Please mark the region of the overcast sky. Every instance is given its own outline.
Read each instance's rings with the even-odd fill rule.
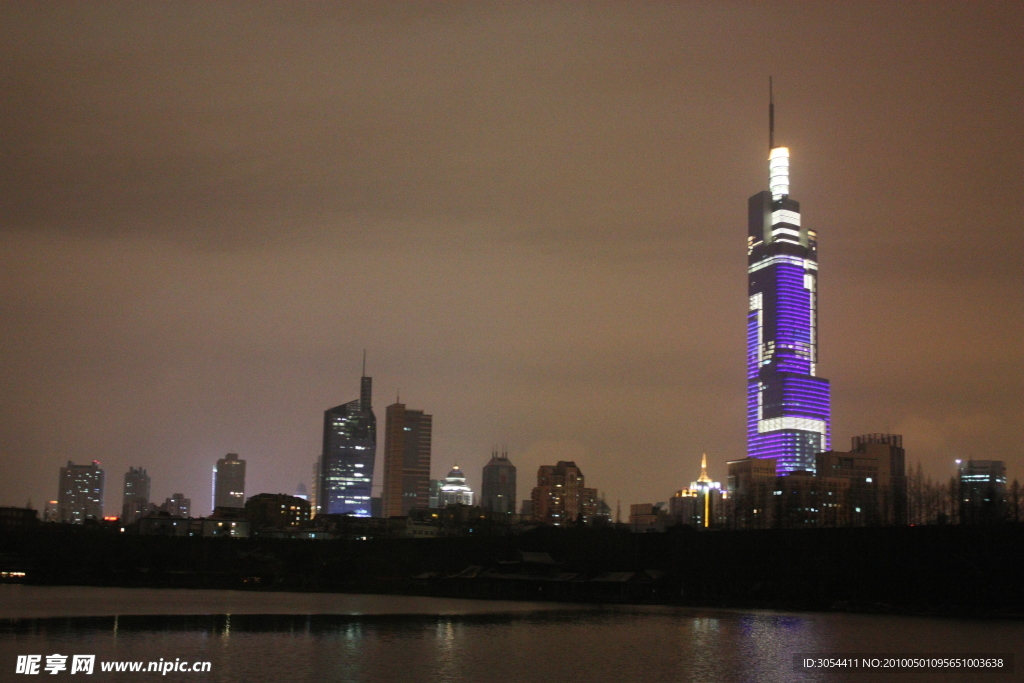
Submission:
[[[662,501],[697,477],[703,451],[713,478],[725,481],[725,461],[745,457],[746,201],[767,186],[767,80],[775,76],[776,140],[792,149],[792,194],[820,240],[820,374],[832,381],[833,447],[847,450],[851,435],[880,431],[903,433],[908,460],[945,479],[955,458],[1005,459],[1011,476],[1024,476],[1024,3],[815,3],[36,3],[0,4],[0,486],[0,505],[55,499],[60,465],[100,460],[107,474],[106,511],[118,515],[127,466],[148,468],[154,501],[183,491],[199,515],[209,510],[211,467],[228,451],[248,460],[247,494],[295,491],[320,452],[323,410],[358,397],[361,354],[366,347],[383,452],[383,410],[396,397],[434,415],[433,477],[459,463],[476,489],[493,444],[507,444],[525,497],[540,465],[571,458],[611,504]]]

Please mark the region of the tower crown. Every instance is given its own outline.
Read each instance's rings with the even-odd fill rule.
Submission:
[[[776,201],[789,194],[789,177],[790,155],[788,147],[776,147],[770,150],[769,159],[769,187],[772,194],[772,198]]]

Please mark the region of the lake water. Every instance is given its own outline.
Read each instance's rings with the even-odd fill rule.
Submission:
[[[40,680],[15,674],[18,655],[52,655],[96,654],[95,674],[84,678],[64,671],[41,680],[142,680],[243,682],[256,681],[307,682],[480,682],[585,681],[589,683],[643,681],[1024,681],[1024,625],[1020,622],[889,616],[701,609],[654,606],[592,606],[388,596],[0,585],[0,680]],[[792,657],[798,653],[1015,653],[1018,672],[938,671],[795,671]],[[210,673],[103,673],[101,662],[160,661],[210,662]]]

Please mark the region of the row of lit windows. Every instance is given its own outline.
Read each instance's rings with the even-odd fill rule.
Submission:
[[[799,213],[791,210],[781,209],[772,212],[772,225],[787,224],[799,227],[801,224],[801,218]]]
[[[748,266],[748,273],[752,273],[767,267],[781,263],[787,263],[808,269],[817,270],[818,266],[816,262],[812,260],[785,254],[776,254],[760,261],[752,265]]]

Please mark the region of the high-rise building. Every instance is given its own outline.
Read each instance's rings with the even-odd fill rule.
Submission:
[[[238,454],[229,453],[223,458],[218,460],[213,470],[213,508],[243,508],[245,500],[245,481],[246,461],[239,459]]]
[[[1006,479],[1005,462],[998,460],[958,460],[959,503],[960,521],[964,524],[987,523],[1003,521],[1006,503]]]
[[[160,506],[160,511],[166,512],[171,515],[177,517],[181,517],[187,519],[190,517],[191,505],[190,499],[185,497],[182,493],[175,493],[169,498],[165,499],[164,505]]]
[[[902,435],[885,433],[870,433],[852,437],[851,451],[847,453],[831,452],[818,455],[818,475],[832,477],[845,477],[848,481],[847,494],[849,498],[848,508],[852,510],[851,524],[868,526],[881,525],[903,525],[907,523],[907,496],[906,459]]]
[[[596,516],[598,495],[596,489],[586,488],[583,474],[573,461],[559,461],[555,466],[541,466],[538,471],[538,484],[532,491],[532,518],[537,521],[557,526],[564,526],[581,520],[587,523]]]
[[[728,462],[727,488],[730,493],[734,527],[744,529],[753,529],[770,528],[774,521],[768,509],[773,499],[777,479],[776,462],[772,459],[748,458]]]
[[[432,417],[421,410],[411,410],[401,403],[395,403],[386,408],[385,450],[382,503],[384,517],[406,516],[412,508],[427,508],[429,504],[429,479],[431,451]]]
[[[466,476],[456,464],[441,484],[439,492],[439,507],[446,507],[454,505],[472,505],[474,495],[472,490],[466,483]]]
[[[88,465],[76,465],[69,460],[67,466],[60,469],[58,501],[58,510],[60,522],[82,524],[86,519],[103,520],[104,471],[99,467],[100,463],[95,461]]]
[[[769,116],[769,189],[749,198],[748,265],[749,306],[747,336],[747,374],[748,380],[747,425],[748,457],[776,459],[778,474],[799,471],[814,472],[816,454],[830,449],[830,387],[828,381],[817,376],[818,356],[817,314],[817,232],[802,224],[799,203],[790,197],[789,170],[790,154],[788,148],[774,146],[774,106],[770,99]]]
[[[121,524],[132,524],[147,511],[150,499],[150,478],[144,468],[130,467],[124,478],[123,502],[121,520]]]
[[[371,514],[371,491],[374,472],[376,448],[376,421],[372,406],[372,378],[365,376],[365,358],[359,398],[327,410],[324,414],[323,447],[317,474],[316,514],[348,514],[368,518]]]
[[[514,514],[516,509],[516,468],[509,460],[507,451],[500,452],[493,450],[491,460],[483,467],[481,502],[483,508],[494,513]]]
[[[707,473],[706,453],[702,455],[701,472],[697,480],[690,483],[688,488],[677,491],[669,501],[668,514],[675,521],[682,524],[706,528],[723,525],[727,522],[727,509],[723,501],[729,496],[719,482],[713,481]]]

